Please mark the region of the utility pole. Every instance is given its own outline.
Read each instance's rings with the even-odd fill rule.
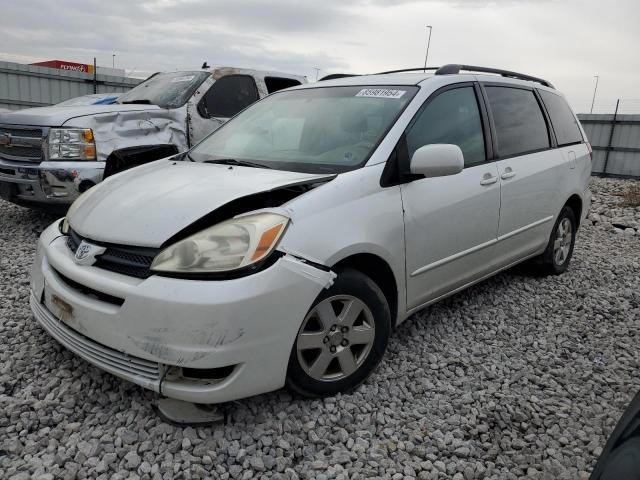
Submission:
[[[592,102],[591,106],[590,113],[593,113],[594,104],[596,96],[597,89],[598,85],[599,77],[598,75],[595,75],[596,82],[595,84]]]
[[[112,68],[115,68],[115,60],[116,54],[112,54]]]
[[[429,30],[427,46],[425,58],[424,69],[425,72],[426,70],[428,57],[430,42],[432,30],[432,26],[427,26],[426,28],[430,29]]]
[[[616,126],[620,99],[617,99],[615,110],[611,124],[610,133],[605,155],[604,163],[602,171],[602,176],[607,176],[607,168],[609,160],[610,153],[612,148],[612,144],[614,136],[614,131]]]
[[[94,57],[93,62],[93,93],[96,94],[98,93],[97,76],[97,64],[96,57]]]
[[[318,79],[320,68],[318,67],[313,67],[314,70],[316,70],[316,79],[314,80],[318,81]]]

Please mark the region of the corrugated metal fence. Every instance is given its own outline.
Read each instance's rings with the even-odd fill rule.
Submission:
[[[593,164],[592,171],[594,175],[629,177],[640,177],[640,115],[620,114],[577,114],[593,148]]]
[[[0,61],[0,108],[15,109],[52,105],[71,98],[94,93],[93,74],[8,62]],[[142,81],[139,79],[99,74],[97,74],[97,93],[124,92],[132,88]]]

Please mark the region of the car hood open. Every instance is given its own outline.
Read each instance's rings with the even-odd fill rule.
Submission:
[[[197,163],[164,159],[110,177],[85,193],[70,208],[68,215],[71,228],[82,236],[95,241],[135,246],[158,247],[171,237],[207,214],[235,199],[257,193],[327,178],[335,176],[302,173],[229,165]]]

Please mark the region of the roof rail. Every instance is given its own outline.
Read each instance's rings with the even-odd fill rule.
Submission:
[[[350,77],[359,76],[359,74],[349,74],[338,73],[334,74],[330,74],[323,77],[318,80],[319,81],[331,80]]]
[[[471,72],[488,73],[498,74],[504,77],[514,78],[524,80],[533,81],[550,88],[555,88],[551,83],[543,79],[520,73],[504,70],[492,68],[457,64],[449,64],[443,66],[436,70],[435,75],[443,75],[458,74],[462,70]]]
[[[442,67],[418,67],[414,68],[410,68],[402,69],[387,71],[376,73],[376,75],[379,74],[384,74],[399,73],[403,72],[420,71],[433,70],[437,70]]]

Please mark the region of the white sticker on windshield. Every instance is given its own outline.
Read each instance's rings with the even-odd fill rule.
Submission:
[[[400,99],[407,91],[401,90],[390,89],[372,88],[367,88],[359,91],[356,95],[356,97],[365,97],[386,98]]]
[[[183,82],[187,82],[193,80],[193,78],[196,76],[194,75],[185,75],[187,76],[174,77],[171,81],[171,83]]]

